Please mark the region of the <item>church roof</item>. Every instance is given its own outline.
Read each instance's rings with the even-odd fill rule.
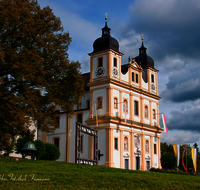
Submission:
[[[93,44],[93,52],[91,53],[94,53],[105,50],[109,49],[113,49],[114,51],[119,52],[119,44],[117,40],[115,38],[111,37],[110,32],[111,29],[107,26],[107,16],[105,20],[105,25],[103,29],[102,27],[102,35],[101,37],[96,39]]]

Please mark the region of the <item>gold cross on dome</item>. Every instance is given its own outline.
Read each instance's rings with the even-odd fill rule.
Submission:
[[[140,35],[142,36],[141,40],[142,38],[142,42],[144,40],[143,35],[144,34]]]
[[[107,20],[107,13],[105,13],[105,17],[106,15],[105,20]]]

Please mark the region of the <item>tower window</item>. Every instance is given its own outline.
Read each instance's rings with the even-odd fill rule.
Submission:
[[[157,110],[153,109],[153,119],[156,119],[156,111]]]
[[[136,74],[136,83],[138,83],[138,74]]]
[[[114,66],[117,67],[117,60],[118,59],[114,58]]]
[[[97,99],[97,109],[99,109],[103,108],[102,102],[103,104],[102,99],[104,98],[100,97],[98,98]]]
[[[152,73],[151,78],[152,83],[154,83],[154,75]]]
[[[145,106],[144,113],[145,114],[145,118],[148,118],[148,106]]]
[[[132,80],[134,83],[134,72],[132,72]]]
[[[114,98],[114,109],[118,109],[118,103],[117,98]]]
[[[134,101],[134,115],[138,115],[136,116],[140,115],[137,113],[139,113],[138,108],[138,101]]]
[[[99,59],[98,57],[98,67],[102,67],[103,65],[103,60],[101,56]]]

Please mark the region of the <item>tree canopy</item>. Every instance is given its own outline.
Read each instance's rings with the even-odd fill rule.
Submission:
[[[48,7],[41,8],[37,1],[31,0],[1,0],[0,3],[0,65],[0,118],[1,122],[0,133],[0,149],[2,149],[3,137],[6,134],[11,137],[18,135],[23,136],[27,133],[29,125],[36,121],[38,128],[48,132],[52,127],[57,125],[56,119],[55,106],[59,105],[63,111],[73,112],[73,104],[78,104],[80,97],[84,94],[84,90],[83,86],[84,80],[80,72],[81,67],[79,62],[70,62],[67,53],[71,40],[69,33],[64,32],[60,19],[53,14],[52,10]]]

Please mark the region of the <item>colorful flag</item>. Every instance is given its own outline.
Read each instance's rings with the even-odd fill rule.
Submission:
[[[161,114],[163,124],[164,130],[167,134],[168,132],[166,122],[165,115],[163,114]]]
[[[177,144],[173,145],[174,152],[175,156],[177,159],[177,167],[179,165],[180,155],[180,145],[175,145]]]
[[[182,162],[183,167],[187,172],[187,169],[184,163],[184,156],[186,149],[186,145],[183,153]]]
[[[98,126],[98,120],[97,113],[96,102],[95,104],[95,109],[96,121],[96,126]]]
[[[197,154],[196,148],[192,148],[192,156],[193,164],[195,172],[196,172],[196,152]]]

